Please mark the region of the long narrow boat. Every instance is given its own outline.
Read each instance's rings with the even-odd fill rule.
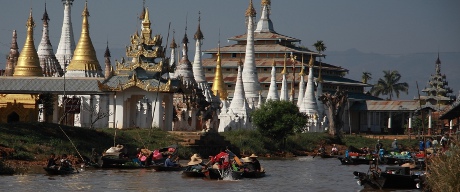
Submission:
[[[218,180],[222,180],[226,178],[229,178],[235,180],[241,179],[243,174],[243,171],[234,171],[230,169],[222,169],[208,168],[204,173],[207,179]]]
[[[261,171],[244,171],[242,175],[242,177],[247,178],[260,178],[265,176],[265,171],[263,170]]]
[[[205,173],[201,170],[197,170],[192,168],[192,166],[187,166],[185,170],[182,173],[183,176],[186,177],[200,178],[205,177]]]
[[[47,167],[43,167],[45,171],[46,171],[48,175],[65,175],[77,173],[74,168],[68,169],[61,169],[57,167],[53,168]]]
[[[152,168],[156,171],[181,171],[185,170],[185,167],[181,166],[167,167],[162,164],[156,164],[148,166]]]
[[[412,172],[409,167],[401,167],[395,166],[397,167],[386,167],[386,170],[382,172],[379,168],[372,170],[367,173],[354,171],[353,173],[358,180],[358,185],[364,186],[364,188],[380,189],[419,189],[423,187],[423,183],[425,176],[424,172]]]

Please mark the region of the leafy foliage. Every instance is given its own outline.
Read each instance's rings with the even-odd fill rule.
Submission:
[[[369,72],[363,72],[362,75],[361,79],[362,77],[362,83],[363,83],[367,84],[368,80],[371,80],[372,78],[372,74]]]
[[[281,141],[289,135],[293,134],[296,132],[302,132],[307,122],[307,116],[299,111],[298,107],[294,104],[288,101],[272,101],[270,100],[262,105],[261,108],[255,110],[251,115],[253,122],[253,124],[262,135],[272,139],[273,142],[277,142]]]
[[[384,73],[384,77],[379,79],[378,81],[370,91],[374,96],[387,95],[389,96],[389,100],[393,100],[392,99],[393,94],[395,94],[397,98],[399,98],[400,92],[405,92],[407,95],[408,93],[409,86],[407,82],[400,83],[401,76],[399,72],[395,70],[389,70],[387,71],[383,71]]]
[[[429,187],[432,191],[436,191],[451,192],[460,191],[460,174],[460,151],[458,143],[457,143],[452,147],[444,154],[437,156],[431,158],[427,166],[429,170],[429,174],[427,174],[426,180]]]
[[[268,144],[271,142],[268,142],[266,138],[258,131],[250,130],[239,129],[239,130],[230,131],[219,133],[223,136],[228,140],[234,145],[239,148],[241,153],[245,155],[249,155],[253,153],[258,154],[264,154],[268,152],[265,147],[266,143]]]

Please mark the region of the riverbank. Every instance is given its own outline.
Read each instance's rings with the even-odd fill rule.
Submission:
[[[14,124],[0,124],[0,159],[4,161],[6,166],[15,168],[17,170],[38,165],[45,165],[50,153],[54,153],[58,155],[65,154],[71,155],[76,161],[80,155],[90,157],[93,152],[101,153],[110,147],[118,144],[122,144],[131,152],[135,152],[135,148],[142,148],[155,149],[179,143],[184,139],[177,135],[157,129],[92,129],[76,127],[72,127],[48,123],[16,123]],[[253,153],[261,157],[269,158],[301,156],[315,154],[320,145],[324,145],[327,151],[331,150],[333,144],[336,144],[341,154],[350,146],[359,148],[364,147],[368,147],[372,149],[376,142],[376,139],[364,137],[357,135],[346,135],[343,139],[339,140],[331,137],[325,133],[306,133],[289,136],[284,142],[274,142],[262,137],[256,130],[243,130],[221,133],[221,135],[231,143],[231,147],[239,149],[241,156],[248,156]],[[191,155],[196,152],[192,147],[180,146],[179,154],[180,158],[188,160]],[[411,141],[402,139],[399,143],[411,150],[417,147],[417,141],[413,140]],[[389,148],[391,144],[392,140],[381,140],[385,147]]]

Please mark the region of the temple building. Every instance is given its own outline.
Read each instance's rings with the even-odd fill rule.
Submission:
[[[435,133],[440,133],[444,127],[444,122],[439,120],[440,113],[446,110],[446,107],[449,107],[455,100],[455,95],[452,95],[453,91],[448,85],[446,75],[441,73],[441,61],[438,54],[437,58],[435,62],[435,73],[431,75],[428,81],[426,87],[422,91],[426,95],[420,96],[421,106],[416,111],[422,110],[426,111],[425,114],[427,114],[428,120],[428,134],[431,134],[432,130]],[[415,99],[418,100],[418,98]]]
[[[300,45],[301,40],[277,33],[274,28],[274,25],[270,18],[271,0],[261,0],[261,6],[262,12],[256,26],[254,19],[256,13],[251,0],[249,6],[246,11],[247,33],[229,38],[229,40],[237,43],[219,48],[213,48],[203,52],[211,57],[203,59],[203,64],[207,81],[212,85],[216,68],[215,62],[220,56],[222,76],[229,95],[228,101],[237,96],[234,93],[236,90],[238,70],[238,62],[244,58],[242,77],[246,101],[248,102],[249,112],[259,105],[259,100],[263,100],[277,98],[273,90],[275,87],[280,99],[287,100],[298,103],[303,112],[308,113],[311,117],[315,116],[317,124],[324,120],[317,115],[318,111],[317,100],[315,92],[320,69],[321,67],[321,84],[322,92],[334,92],[338,87],[342,90],[347,90],[350,99],[379,99],[374,97],[364,94],[364,88],[371,86],[354,80],[343,77],[349,71],[343,68],[322,62],[317,62],[316,59],[325,55],[310,50]],[[302,58],[306,58],[304,63],[311,63],[311,67],[308,68],[308,74],[304,72],[300,74],[303,68],[303,63]],[[308,83],[300,82],[304,75],[309,75]],[[316,128],[315,131],[323,131]],[[262,99],[259,99],[260,92]],[[298,92],[302,90],[302,95]],[[273,79],[272,74],[275,74]],[[304,86],[307,85],[307,90]],[[218,57],[218,50],[220,53]]]

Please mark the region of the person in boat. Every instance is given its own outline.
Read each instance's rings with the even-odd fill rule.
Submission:
[[[320,147],[318,151],[319,154],[321,155],[325,154],[326,150],[324,146],[325,145],[320,145]]]
[[[380,140],[377,140],[377,144],[375,145],[375,149],[376,153],[379,153],[380,149],[383,149],[383,145]]]
[[[58,168],[56,167],[57,165],[56,161],[59,159],[57,159],[55,154],[53,153],[51,153],[50,158],[49,157],[47,167],[50,168]]]
[[[425,145],[423,140],[420,140],[419,143],[419,151],[424,151],[425,149]]]
[[[251,163],[253,164],[255,171],[259,171],[261,170],[261,166],[259,161],[257,159],[258,156],[254,155],[256,154],[250,154],[252,155],[248,157],[251,159]]]
[[[394,139],[394,140],[391,145],[392,148],[394,152],[399,152],[399,148],[398,144],[397,139]]]
[[[205,167],[205,166],[202,162],[202,158],[197,154],[195,153],[191,158],[190,163],[189,161],[187,165],[190,167],[188,169],[192,171],[201,172]]]
[[[230,164],[229,163],[229,155],[226,151],[225,149],[221,149],[221,152],[215,156],[214,155],[213,162],[218,164],[218,166],[213,166],[214,168],[223,169],[228,168]]]
[[[170,153],[165,161],[164,165],[166,166],[164,167],[175,167],[179,165],[177,164],[171,159],[172,157],[172,156]]]
[[[338,149],[336,145],[337,144],[333,144],[331,151],[331,155],[338,155]]]
[[[61,165],[60,169],[63,170],[70,170],[72,169],[72,165],[70,161],[67,156],[67,154],[63,154],[61,157],[60,164]]]

